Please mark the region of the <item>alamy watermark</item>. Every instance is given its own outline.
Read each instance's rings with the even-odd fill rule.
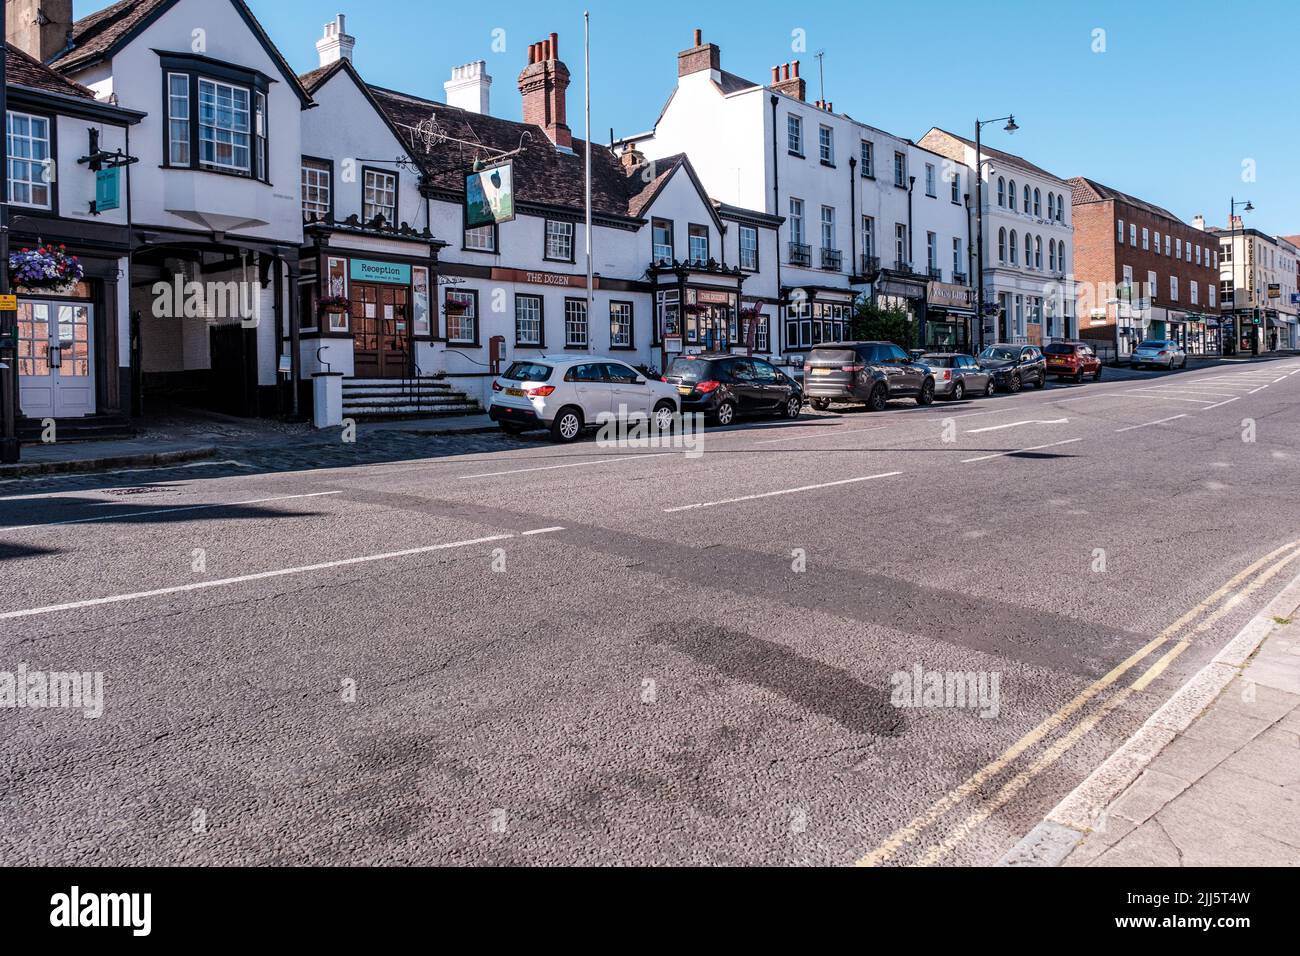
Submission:
[[[15,671],[0,671],[0,709],[55,709],[80,710],[86,719],[97,719],[103,714],[103,672],[49,672],[29,669],[25,663],[20,663]]]
[[[918,662],[911,671],[897,671],[891,677],[891,704],[897,708],[957,708],[978,710],[980,718],[996,719],[1000,712],[1000,672],[953,672],[927,671]]]
[[[696,414],[682,415],[678,413],[647,415],[643,412],[630,411],[626,405],[620,405],[617,412],[602,412],[597,417],[598,429],[595,442],[601,447],[644,449],[681,449],[686,458],[698,458],[704,453],[704,416]]]

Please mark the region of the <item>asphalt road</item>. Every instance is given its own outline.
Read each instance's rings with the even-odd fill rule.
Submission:
[[[1300,570],[1281,548],[1300,539],[1300,359],[1284,359],[916,408],[904,401],[877,415],[857,411],[706,432],[702,455],[494,438],[487,445],[430,439],[429,458],[343,468],[276,470],[248,466],[0,486],[0,670],[103,672],[103,716],[51,709],[0,709],[0,863],[83,864],[668,864],[986,864],[996,861]],[[998,692],[981,706],[897,706],[898,673],[973,674]]]

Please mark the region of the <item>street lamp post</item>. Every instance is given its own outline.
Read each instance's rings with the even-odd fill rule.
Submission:
[[[983,167],[981,133],[983,126],[1006,120],[1005,132],[1014,133],[1018,128],[1012,114],[1005,117],[988,120],[975,120],[976,174],[976,235],[977,257],[977,352],[982,351],[984,344],[984,315],[986,306],[985,299],[983,217],[982,183]]]
[[[1239,304],[1237,300],[1237,291],[1239,287],[1236,280],[1236,271],[1238,256],[1237,248],[1235,242],[1237,229],[1236,224],[1237,220],[1236,211],[1238,207],[1242,207],[1243,212],[1250,212],[1254,210],[1253,204],[1250,200],[1238,201],[1234,197],[1230,197],[1230,216],[1229,221],[1231,249],[1233,257],[1233,267],[1232,271],[1234,296],[1234,313],[1239,313]],[[1255,332],[1252,323],[1252,354],[1258,355],[1259,350],[1259,333]],[[1242,275],[1244,284],[1246,277],[1244,257],[1244,223],[1243,221]],[[1240,343],[1240,333],[1234,320],[1234,333]]]
[[[16,408],[18,396],[16,311],[0,309],[0,425],[0,463],[11,464],[19,461],[20,451],[16,423]],[[10,292],[8,260],[9,256],[9,197],[7,115],[7,80],[6,5],[0,8],[0,118],[5,128],[0,134],[0,295],[8,296]]]

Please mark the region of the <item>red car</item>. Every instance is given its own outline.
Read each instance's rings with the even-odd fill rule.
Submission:
[[[1090,377],[1095,381],[1100,381],[1102,376],[1102,365],[1091,346],[1082,342],[1069,341],[1049,344],[1043,348],[1049,374],[1071,379],[1077,383],[1082,383],[1086,377]]]

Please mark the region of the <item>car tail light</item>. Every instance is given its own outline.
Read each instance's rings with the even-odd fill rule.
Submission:
[[[945,370],[942,377],[944,381],[948,381],[952,379],[952,374],[951,370]]]
[[[526,390],[527,397],[548,397],[556,390],[554,386],[547,385],[533,388]]]
[[[1157,355],[1161,357],[1167,356],[1170,354],[1167,350],[1165,351],[1160,351]]]
[[[695,387],[695,391],[703,394],[707,394],[712,392],[719,388],[721,383],[715,380],[706,380],[698,383]]]
[[[501,392],[504,388],[499,381],[494,379],[492,384],[492,388],[494,392]]]
[[[661,382],[667,383],[668,381],[667,377],[665,376],[661,376]]]
[[[851,373],[857,373],[865,370],[866,366],[861,364],[855,364],[853,365],[847,365],[841,366],[841,371]]]

